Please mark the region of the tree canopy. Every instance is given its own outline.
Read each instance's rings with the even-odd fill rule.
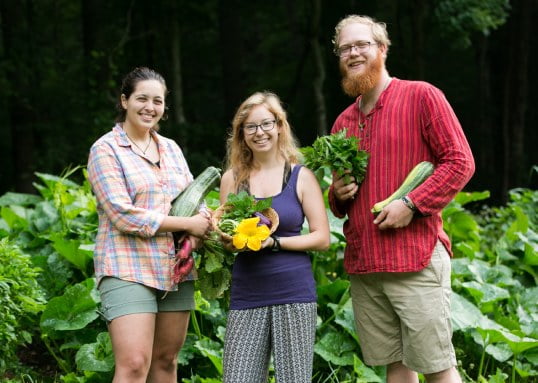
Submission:
[[[209,0],[202,2],[163,0],[149,3],[138,0],[0,0],[0,116],[4,126],[0,131],[0,150],[3,165],[0,171],[0,193],[7,191],[33,192],[32,182],[36,171],[58,173],[68,167],[86,163],[90,144],[112,127],[119,85],[124,74],[137,66],[149,66],[163,74],[171,92],[167,101],[171,118],[162,124],[162,133],[176,140],[184,151],[193,173],[197,174],[208,165],[221,166],[225,151],[224,144],[235,108],[255,90],[273,90],[284,100],[294,131],[302,145],[310,145],[316,137],[327,133],[338,114],[352,102],[341,90],[337,62],[331,42],[335,24],[348,13],[367,14],[387,23],[392,44],[387,63],[390,74],[399,78],[428,81],[443,90],[459,118],[475,155],[478,170],[467,188],[478,190],[489,189],[496,200],[503,200],[509,188],[536,185],[538,176],[530,170],[538,164],[537,150],[536,113],[531,107],[537,98],[537,72],[531,69],[536,59],[537,26],[532,21],[538,14],[537,0],[410,0],[369,2],[357,0],[326,2],[320,0],[272,1]]]

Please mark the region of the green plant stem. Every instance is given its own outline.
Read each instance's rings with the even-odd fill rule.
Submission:
[[[46,347],[64,373],[67,374],[73,370],[67,365],[66,361],[61,358],[54,352],[54,348],[51,346],[49,341],[47,337],[42,337],[42,339]]]
[[[484,364],[485,356],[486,350],[485,352],[486,347],[485,344],[484,346],[480,360],[480,362],[478,370],[477,380],[482,376],[482,372]]]
[[[516,383],[515,377],[516,373],[516,362],[517,356],[515,352],[513,355],[512,372],[511,381],[512,383]]]
[[[349,287],[342,295],[338,303],[338,307],[339,309],[334,311],[333,314],[324,321],[320,326],[318,331],[322,330],[324,327],[330,323],[332,323],[337,314],[345,303],[348,297]]]
[[[195,332],[198,338],[202,340],[203,336],[201,332],[196,314],[196,313],[194,310],[191,316],[191,322],[193,326]]]

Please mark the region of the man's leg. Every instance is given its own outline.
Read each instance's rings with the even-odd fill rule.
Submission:
[[[427,383],[462,383],[461,378],[455,367],[453,367],[446,370],[436,373],[429,374],[425,374],[425,376]]]
[[[387,383],[418,383],[418,374],[405,366],[401,362],[398,362],[387,365]]]

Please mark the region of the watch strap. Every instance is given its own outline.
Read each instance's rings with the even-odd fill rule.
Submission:
[[[414,212],[418,211],[417,210],[416,206],[414,204],[410,199],[408,196],[403,196],[401,199],[402,201],[405,205],[407,207]]]

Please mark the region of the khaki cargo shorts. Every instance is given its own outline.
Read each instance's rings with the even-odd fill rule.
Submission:
[[[451,341],[452,331],[450,316],[450,296],[451,292],[450,279],[451,267],[450,258],[444,246],[438,241],[433,252],[429,265],[419,272],[397,273],[379,273],[350,275],[352,299],[356,326],[365,363],[371,365],[387,365],[399,361],[412,370],[426,374],[440,372],[456,365],[455,352]]]

